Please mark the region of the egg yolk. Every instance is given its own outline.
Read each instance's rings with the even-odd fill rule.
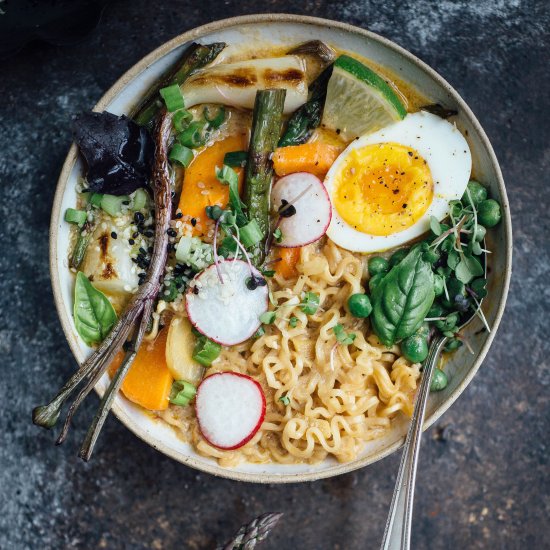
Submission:
[[[344,221],[360,232],[378,236],[386,236],[407,229],[419,220],[431,204],[433,197],[433,180],[427,163],[416,150],[397,143],[390,142],[370,145],[350,151],[335,178],[333,200],[334,206]]]

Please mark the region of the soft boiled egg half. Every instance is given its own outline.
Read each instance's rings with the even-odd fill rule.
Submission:
[[[450,201],[461,198],[469,181],[472,161],[469,147],[464,137],[454,125],[443,119],[427,112],[422,111],[408,115],[402,120],[373,133],[360,137],[349,145],[336,160],[326,175],[325,184],[333,205],[333,215],[327,234],[336,244],[348,250],[360,252],[374,252],[396,247],[420,236],[428,230],[431,215],[442,221],[448,214]]]

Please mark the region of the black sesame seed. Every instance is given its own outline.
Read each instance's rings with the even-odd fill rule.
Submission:
[[[167,230],[167,234],[171,237],[175,237],[177,236],[177,232],[172,228],[170,228]]]
[[[191,224],[194,228],[196,226],[197,222],[196,218],[192,218],[191,220]]]
[[[130,245],[134,245],[135,243],[134,239],[130,238],[128,241],[128,242]]]
[[[145,219],[143,214],[140,212],[135,212],[134,216],[134,220],[137,225],[141,224],[144,220]]]
[[[181,219],[183,217],[183,213],[182,212],[178,212],[175,214],[175,218],[177,219]]]
[[[113,239],[117,239],[117,233],[113,231],[112,233],[111,231],[111,236]]]
[[[150,230],[147,230],[143,232],[143,234],[144,236],[150,238],[154,236],[154,232]]]

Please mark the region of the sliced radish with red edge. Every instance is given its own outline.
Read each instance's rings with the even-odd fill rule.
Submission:
[[[228,450],[236,449],[246,444],[256,433],[264,420],[266,408],[265,396],[260,385],[249,376],[231,372],[221,372],[207,377],[202,381],[197,390],[195,405],[196,413],[200,430],[204,438],[212,445],[221,449]]]
[[[289,217],[283,217],[280,222],[279,227],[282,233],[282,240],[277,245],[283,247],[298,247],[307,245],[320,239],[326,232],[332,218],[332,207],[328,193],[323,183],[314,175],[304,172],[297,172],[281,178],[274,184],[271,197],[273,207],[277,211],[283,204],[283,200],[293,205],[296,210],[295,214]]]
[[[210,266],[195,276],[186,294],[186,309],[190,321],[197,330],[215,342],[228,346],[240,343],[251,337],[261,325],[259,318],[268,308],[268,285],[256,287],[253,291],[246,287],[246,282],[251,276],[249,265],[241,260],[225,260],[218,263],[219,268],[224,284],[220,281],[215,265]],[[263,278],[258,270],[252,267],[252,273],[256,277]]]

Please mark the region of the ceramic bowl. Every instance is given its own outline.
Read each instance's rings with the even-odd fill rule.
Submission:
[[[189,31],[166,43],[144,58],[121,77],[95,106],[95,110],[107,110],[116,114],[127,113],[138,99],[192,41],[207,42],[223,41],[233,47],[286,44],[294,44],[312,39],[320,39],[339,48],[357,53],[382,66],[389,67],[391,71],[430,100],[457,110],[456,124],[467,137],[472,151],[475,172],[478,178],[490,186],[491,195],[499,200],[503,208],[503,220],[495,230],[489,232],[490,262],[490,297],[484,305],[484,312],[492,329],[491,333],[480,331],[481,323],[476,319],[468,329],[473,355],[462,346],[445,367],[451,381],[444,391],[431,395],[427,407],[425,428],[433,424],[452,404],[471,381],[488,351],[503,313],[511,272],[512,236],[508,201],[499,165],[487,136],[472,112],[456,91],[437,73],[413,55],[390,41],[366,30],[335,21],[292,15],[277,14],[245,16],[215,22]],[[122,422],[141,439],[168,456],[188,466],[216,475],[244,481],[274,483],[307,481],[338,475],[365,466],[394,452],[403,444],[407,423],[405,419],[394,422],[392,430],[383,438],[368,443],[357,460],[343,464],[328,459],[315,465],[243,464],[233,469],[222,468],[215,461],[199,455],[178,437],[172,428],[148,415],[119,395],[114,402],[113,411]],[[76,198],[75,183],[83,168],[74,143],[65,161],[58,184],[51,218],[50,255],[51,276],[55,301],[62,327],[76,360],[81,363],[91,352],[77,336],[72,317],[72,300],[73,278],[68,268],[69,225],[63,222],[63,213],[67,207],[74,206]],[[106,374],[96,388],[101,395],[109,382]]]

